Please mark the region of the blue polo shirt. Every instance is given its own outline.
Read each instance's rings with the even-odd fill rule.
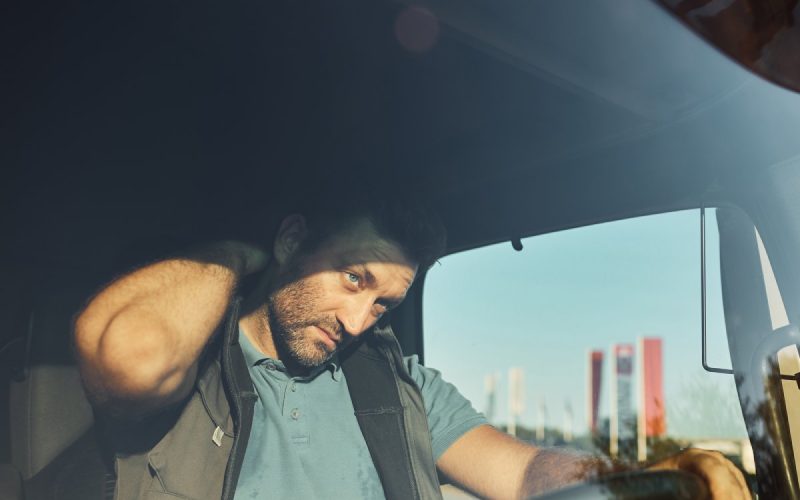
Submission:
[[[303,377],[290,377],[281,361],[265,357],[240,331],[240,343],[258,396],[251,433],[236,491],[236,500],[263,498],[343,498],[384,499],[382,486],[357,422],[345,378],[336,358]],[[409,372],[420,388],[426,409],[434,456],[436,461],[451,444],[467,431],[487,422],[452,385],[442,380],[439,372],[419,365],[417,356],[405,357]]]

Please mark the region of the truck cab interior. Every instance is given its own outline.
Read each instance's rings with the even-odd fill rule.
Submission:
[[[709,375],[727,380],[753,463],[737,458],[759,498],[799,498],[800,388],[800,262],[800,141],[800,104],[795,77],[772,43],[794,44],[794,1],[767,10],[760,2],[697,2],[621,0],[500,3],[480,0],[314,2],[304,1],[201,3],[153,2],[117,4],[91,0],[77,3],[47,2],[6,5],[2,19],[2,216],[0,329],[0,499],[105,498],[109,494],[93,429],[93,414],[82,390],[71,345],[71,319],[101,285],[131,269],[197,243],[233,238],[267,246],[280,220],[297,200],[321,187],[340,190],[342,197],[359,196],[359,178],[385,187],[385,196],[420,195],[438,210],[448,231],[447,257],[416,282],[404,304],[392,313],[392,325],[405,351],[436,367],[468,356],[457,348],[449,354],[434,350],[441,326],[473,321],[476,309],[454,306],[453,318],[438,317],[434,288],[459,279],[438,277],[454,258],[494,247],[523,255],[549,236],[662,214],[695,213],[714,211],[706,229],[716,234],[706,271],[717,274],[726,372]],[[700,280],[700,241],[690,243],[697,288],[687,290],[697,328],[672,345],[700,371],[706,358],[700,331],[707,315]],[[651,485],[642,473],[601,488],[607,498],[687,497],[678,479],[664,476]],[[583,355],[593,344],[577,344],[553,356]],[[552,331],[529,331],[541,347],[553,341]],[[583,386],[572,404],[583,419]],[[463,278],[484,263],[455,267]],[[480,314],[491,316],[499,303],[488,301]],[[508,430],[510,418],[499,415],[497,425]],[[572,288],[567,300],[578,302],[581,294]],[[732,34],[748,44],[718,37]],[[637,242],[618,238],[628,249]]]

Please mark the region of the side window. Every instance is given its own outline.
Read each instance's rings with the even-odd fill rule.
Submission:
[[[617,457],[632,462],[651,462],[688,446],[719,450],[733,460],[752,478],[755,468],[733,376],[703,371],[701,363],[700,241],[698,210],[688,210],[590,226],[524,239],[522,251],[515,251],[507,242],[447,256],[427,273],[424,295],[425,364],[441,371],[496,426],[521,438],[545,446],[569,446]],[[708,363],[715,367],[730,368],[721,295],[718,239],[713,211],[708,212],[706,222]]]

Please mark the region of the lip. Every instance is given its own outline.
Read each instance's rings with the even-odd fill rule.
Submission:
[[[320,336],[327,346],[332,350],[336,348],[338,343],[337,338],[330,333],[330,332],[323,328],[318,326],[315,326]]]

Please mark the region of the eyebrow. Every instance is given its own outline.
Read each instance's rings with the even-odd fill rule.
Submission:
[[[366,264],[358,264],[358,270],[362,273],[364,278],[368,285],[373,286],[377,284],[377,279],[374,275],[369,269]],[[406,286],[410,287],[410,283]]]

